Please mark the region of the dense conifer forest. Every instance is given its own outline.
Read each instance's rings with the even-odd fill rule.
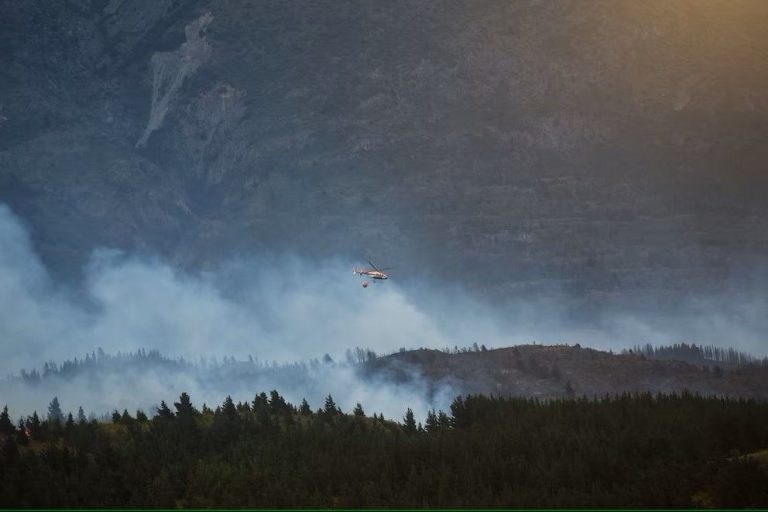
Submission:
[[[305,400],[297,406],[286,402],[277,391],[257,394],[250,403],[235,403],[229,397],[213,410],[205,405],[199,411],[185,392],[170,408],[164,401],[150,419],[142,412],[114,411],[110,422],[89,421],[83,412],[65,415],[55,398],[43,419],[36,412],[15,424],[5,409],[0,417],[0,507],[615,507],[768,507],[768,403],[699,396],[688,393],[665,395],[640,394],[544,401],[471,395],[455,398],[448,412],[431,411],[422,425],[409,409],[398,422],[366,414],[360,404],[349,414],[342,412],[329,395],[323,407],[313,411]]]

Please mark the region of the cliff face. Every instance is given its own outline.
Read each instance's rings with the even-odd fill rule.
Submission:
[[[761,2],[446,2],[421,4],[390,2],[74,1],[2,2],[0,94],[0,197],[32,224],[36,245],[51,266],[66,274],[78,269],[89,250],[98,244],[161,254],[182,265],[205,266],[238,252],[290,250],[314,256],[341,255],[396,264],[403,279],[413,272],[456,279],[469,286],[503,295],[537,294],[613,300],[637,296],[670,296],[742,286],[741,267],[752,270],[768,257],[767,140],[768,4]]]

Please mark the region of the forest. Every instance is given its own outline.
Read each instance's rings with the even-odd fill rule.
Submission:
[[[748,367],[768,368],[768,357],[760,358],[733,348],[724,348],[711,345],[707,346],[683,343],[677,343],[672,345],[654,347],[652,344],[636,345],[629,351],[654,359],[683,361],[698,365],[722,365],[728,367]]]
[[[759,401],[702,396],[686,392],[665,395],[644,393],[547,400],[470,395],[456,397],[448,411],[430,411],[422,425],[409,408],[396,420],[367,415],[360,404],[350,413],[343,412],[329,394],[321,408],[313,410],[305,399],[297,406],[286,401],[277,391],[257,393],[251,402],[235,402],[229,397],[213,409],[204,404],[199,410],[185,392],[170,407],[163,401],[153,414],[114,410],[110,421],[88,420],[83,412],[65,414],[54,397],[44,418],[34,413],[14,423],[5,408],[0,417],[0,507],[10,507],[594,507],[768,507],[768,404]]]

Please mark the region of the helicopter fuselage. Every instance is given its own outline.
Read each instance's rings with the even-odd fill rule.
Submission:
[[[388,275],[383,272],[374,270],[354,269],[353,272],[359,275],[370,277],[370,278],[380,280],[384,280],[388,279]]]

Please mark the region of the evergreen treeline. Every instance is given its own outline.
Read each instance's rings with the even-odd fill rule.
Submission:
[[[111,374],[117,371],[150,369],[165,371],[187,371],[215,379],[219,377],[229,379],[236,377],[245,379],[261,375],[282,375],[293,380],[307,374],[309,370],[335,361],[326,353],[321,359],[313,358],[306,362],[297,362],[280,364],[275,361],[264,361],[250,355],[246,360],[239,360],[232,356],[225,356],[220,360],[214,358],[191,361],[180,358],[170,358],[162,355],[156,350],[139,349],[135,352],[107,354],[100,348],[84,357],[65,361],[59,365],[55,361],[46,362],[41,370],[21,370],[18,378],[29,384],[39,384],[43,379],[54,378],[70,379],[85,374],[93,375],[100,372]],[[719,365],[734,368],[768,368],[768,358],[760,358],[729,348],[681,343],[667,346],[636,345],[628,352],[659,360],[677,360],[699,365],[715,367]],[[382,356],[371,350],[356,347],[345,352],[345,363],[349,365],[361,364],[373,361]],[[474,343],[466,347],[446,347],[440,351],[449,354],[458,354],[488,351],[487,346]],[[404,347],[397,352],[408,352]]]
[[[469,396],[456,398],[449,414],[431,411],[422,427],[409,409],[401,422],[386,421],[382,416],[367,417],[359,404],[351,414],[343,414],[329,395],[322,408],[313,412],[306,401],[295,407],[275,392],[258,394],[251,403],[235,403],[229,397],[217,408],[197,410],[185,393],[172,408],[162,403],[154,417],[115,411],[111,423],[88,422],[83,414],[63,416],[57,399],[51,402],[46,420],[35,414],[14,425],[5,410],[0,417],[0,507],[629,507],[768,507],[768,471],[764,452],[768,445],[768,404],[753,401],[707,398],[694,395],[625,395],[593,399],[540,401]]]
[[[734,349],[683,343],[666,346],[655,347],[650,344],[633,346],[632,352],[644,355],[649,358],[663,360],[677,360],[702,365],[712,365],[717,363],[737,367],[745,367],[750,366],[768,368],[768,358],[759,358]]]
[[[161,355],[159,351],[139,349],[135,352],[107,354],[101,348],[80,358],[65,361],[59,365],[55,361],[45,362],[41,371],[34,369],[30,371],[22,369],[18,377],[26,383],[34,385],[51,378],[57,378],[68,380],[84,374],[91,376],[101,373],[109,375],[134,370],[156,370],[166,372],[184,371],[190,374],[204,375],[209,378],[223,377],[230,379],[234,377],[243,378],[278,373],[293,377],[298,373],[306,373],[308,369],[317,367],[322,363],[316,358],[310,359],[307,363],[299,362],[280,364],[275,361],[263,361],[251,356],[244,360],[239,360],[232,356],[224,356],[220,361],[216,358],[201,358],[197,361],[190,361],[183,358],[171,358]],[[368,357],[376,357],[375,353],[357,348],[355,353],[363,352]],[[334,362],[326,353],[323,363]]]

